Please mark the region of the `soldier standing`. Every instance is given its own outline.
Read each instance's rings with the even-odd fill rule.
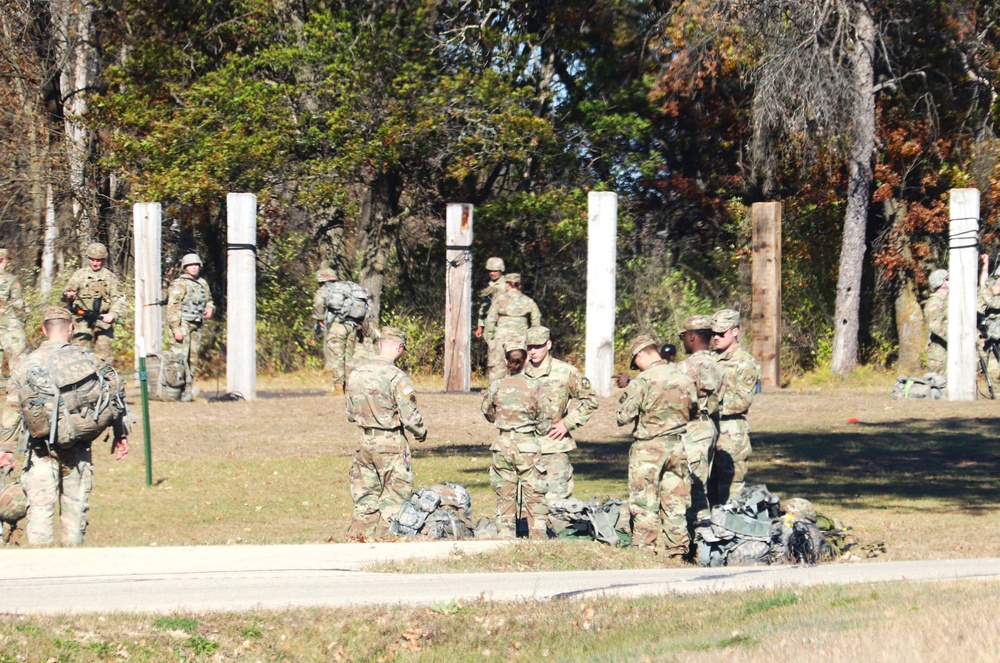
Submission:
[[[698,413],[698,398],[694,382],[674,365],[662,359],[657,350],[657,341],[649,335],[640,335],[634,339],[630,347],[631,368],[642,371],[628,385],[620,398],[616,414],[619,427],[634,422],[633,441],[629,455],[629,509],[632,521],[633,545],[639,548],[663,553],[670,557],[681,558],[688,553],[689,537],[686,514],[690,504],[690,472],[682,438],[688,422]]]
[[[925,316],[929,329],[929,335],[926,353],[926,360],[928,371],[946,376],[947,368],[948,305],[949,282],[947,270],[939,269],[932,271],[928,278],[931,294],[925,304]]]
[[[390,521],[413,491],[413,476],[409,443],[404,431],[409,431],[419,443],[426,440],[428,432],[417,406],[414,388],[407,374],[394,364],[405,352],[406,336],[404,331],[391,327],[382,327],[377,345],[378,354],[368,363],[353,370],[347,381],[346,398],[347,419],[361,427],[360,439],[350,471],[350,485],[354,506],[352,522],[348,531],[348,539],[358,541],[386,531]]]
[[[202,261],[198,255],[191,253],[184,256],[181,261],[182,275],[170,283],[166,311],[166,320],[172,335],[172,351],[179,353],[183,357],[185,365],[185,383],[180,401],[185,402],[191,401],[195,396],[193,382],[198,366],[200,345],[202,340],[204,321],[212,318],[215,308],[207,281],[199,277]]]
[[[710,517],[707,487],[712,459],[718,434],[719,402],[718,394],[722,379],[721,370],[711,350],[712,333],[710,316],[696,315],[686,319],[680,337],[688,357],[677,365],[695,384],[698,395],[698,416],[688,423],[684,439],[684,443],[692,474],[692,510],[691,519],[696,522]]]
[[[485,262],[490,281],[479,293],[481,301],[478,311],[478,318],[475,338],[482,338],[489,309],[494,299],[505,291],[504,275],[505,271],[505,262],[499,257],[491,257]],[[488,345],[491,339],[486,338]]]
[[[87,514],[89,507],[89,494],[93,484],[93,471],[91,442],[78,442],[69,447],[61,447],[45,438],[28,437],[26,466],[22,476],[22,483],[28,499],[27,522],[27,537],[30,545],[44,545],[53,543],[55,507],[59,503],[62,544],[70,546],[82,545],[87,523]],[[9,381],[7,389],[7,411],[19,410],[34,395],[29,391],[22,393],[29,383],[27,376],[33,368],[48,370],[56,352],[69,344],[73,331],[71,315],[65,308],[49,307],[44,311],[42,331],[47,340],[20,363]],[[114,436],[111,450],[117,460],[123,460],[128,455],[128,441],[122,416],[124,412],[119,411],[112,423]]]
[[[528,327],[541,326],[541,315],[536,303],[521,292],[521,275],[513,272],[505,277],[506,291],[494,300],[487,315],[485,333],[491,344],[491,352],[489,362],[491,382],[506,375],[506,368],[503,347],[504,343],[511,340],[523,341]]]
[[[368,311],[368,294],[361,286],[349,281],[339,281],[331,268],[322,268],[317,273],[316,279],[320,285],[314,296],[314,317],[319,325],[324,331],[324,368],[332,372],[333,387],[334,393],[345,390],[347,380],[353,366],[359,330],[364,330],[366,336],[370,336],[369,325],[365,324]]]
[[[738,337],[740,330],[740,317],[737,311],[723,308],[712,316],[712,328],[716,357],[722,372],[722,386],[719,393],[720,401],[720,431],[712,464],[708,490],[709,501],[713,505],[726,503],[731,496],[740,492],[743,488],[748,466],[748,459],[752,450],[746,414],[751,407],[761,373],[760,366],[751,355],[740,347]]]
[[[497,527],[501,538],[514,538],[516,534],[516,520],[519,489],[527,512],[529,538],[547,538],[547,509],[544,480],[539,469],[542,443],[551,427],[551,420],[547,418],[540,385],[533,383],[523,372],[527,355],[524,340],[510,337],[505,344],[505,368],[509,375],[493,381],[483,397],[482,410],[485,418],[496,426],[499,432],[497,438],[490,448],[493,455],[489,472],[491,484],[497,495]]]
[[[27,309],[23,296],[22,287],[16,276],[7,271],[10,261],[8,249],[0,249],[0,369],[6,354],[9,369],[8,374],[12,373],[23,356],[26,348],[26,340],[24,324]]]
[[[117,277],[105,267],[108,253],[104,244],[92,242],[85,251],[89,266],[76,270],[69,280],[63,294],[74,316],[72,344],[85,347],[107,361],[112,361],[112,342],[114,334],[114,320],[124,314],[126,302]]]
[[[545,415],[552,423],[552,428],[541,441],[541,460],[539,466],[545,486],[543,491],[547,502],[572,496],[574,484],[572,466],[567,453],[578,448],[569,432],[586,423],[598,408],[598,400],[589,380],[570,364],[554,358],[550,355],[551,344],[549,328],[537,326],[527,329],[526,342],[529,361],[524,370],[525,375],[536,385],[541,388]]]

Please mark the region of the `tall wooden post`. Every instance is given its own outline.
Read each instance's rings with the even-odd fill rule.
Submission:
[[[780,388],[781,297],[781,203],[753,203],[752,208],[752,292],[751,315],[753,338],[753,355],[761,367],[761,386],[765,388]]]
[[[588,197],[588,246],[585,374],[599,396],[611,396],[613,392],[612,375],[614,371],[614,341],[616,300],[617,195],[613,192],[589,192]]]
[[[227,271],[227,391],[240,393],[248,400],[256,398],[256,210],[256,195],[231,193],[227,197],[228,266]]]
[[[951,189],[950,195],[949,260],[948,331],[948,360],[947,367],[948,399],[961,401],[974,400],[977,394],[976,383],[977,348],[976,304],[978,257],[978,225],[980,210],[980,192],[976,189]]]
[[[162,330],[163,308],[159,303],[162,298],[162,269],[161,250],[162,240],[161,207],[160,203],[136,203],[133,207],[134,257],[135,269],[135,339],[144,339],[146,351],[153,354],[159,354],[163,346],[163,334]]]
[[[469,392],[471,388],[471,361],[470,357],[471,339],[472,273],[472,249],[474,208],[472,204],[450,203],[446,209],[446,308],[444,362],[445,379],[444,386],[445,391]]]

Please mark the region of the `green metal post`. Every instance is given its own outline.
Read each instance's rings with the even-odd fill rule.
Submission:
[[[149,412],[146,360],[145,353],[141,353],[139,359],[139,376],[141,391],[141,395],[145,459],[146,483],[147,487],[152,486],[152,473],[151,442]]]

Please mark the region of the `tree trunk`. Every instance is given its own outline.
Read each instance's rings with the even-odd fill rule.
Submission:
[[[857,41],[852,56],[853,64],[855,97],[850,144],[848,193],[838,277],[831,368],[833,374],[844,375],[853,372],[858,360],[859,313],[863,264],[866,247],[866,231],[872,176],[872,158],[875,148],[875,114],[874,59],[876,44],[876,25],[862,2],[855,2]]]
[[[895,316],[899,346],[898,360],[897,365],[900,371],[910,374],[915,374],[921,372],[921,355],[927,344],[928,333],[926,327],[922,309],[918,300],[915,286],[911,279],[905,277],[899,284],[895,302]]]
[[[400,216],[398,208],[402,187],[402,179],[397,172],[380,173],[367,188],[361,210],[358,250],[361,256],[360,283],[369,292],[371,305],[369,317],[380,325],[380,302],[386,267],[396,240],[399,229]]]

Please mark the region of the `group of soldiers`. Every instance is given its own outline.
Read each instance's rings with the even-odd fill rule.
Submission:
[[[623,389],[615,412],[619,426],[633,425],[628,474],[629,511],[634,546],[672,557],[689,557],[692,532],[707,523],[711,506],[724,503],[744,486],[751,448],[747,414],[759,384],[760,366],[739,344],[740,318],[738,311],[723,309],[710,316],[690,316],[678,335],[689,357],[678,363],[667,353],[677,351],[670,343],[662,347],[652,335],[638,335],[629,346],[629,362],[639,375],[618,380]],[[495,256],[485,263],[491,281],[483,291],[475,335],[488,343],[490,384],[484,393],[480,410],[497,429],[488,476],[497,496],[496,525],[501,538],[515,537],[518,513],[523,508],[530,538],[546,538],[554,532],[548,504],[572,496],[574,485],[570,455],[577,447],[570,432],[584,425],[598,408],[599,401],[588,379],[572,365],[552,357],[550,330],[542,325],[538,306],[521,292],[519,274],[504,274],[504,262]],[[412,381],[394,363],[404,353],[407,335],[400,330],[383,326],[374,359],[351,372],[346,382],[347,417],[362,430],[350,473],[354,512],[347,538],[358,541],[387,532],[392,519],[413,490],[412,460],[407,431],[419,442],[427,438],[427,428],[418,410]]]

